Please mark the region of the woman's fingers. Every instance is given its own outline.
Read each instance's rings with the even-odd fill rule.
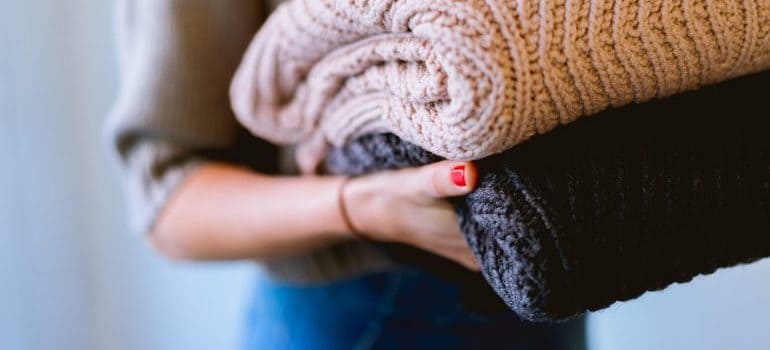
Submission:
[[[441,161],[421,167],[417,171],[412,174],[418,178],[409,182],[419,187],[415,189],[419,192],[433,198],[440,198],[464,195],[469,193],[475,188],[477,179],[477,170],[474,164],[470,162]]]
[[[430,241],[416,242],[418,247],[453,261],[466,268],[473,271],[479,271],[480,269],[479,265],[472,253],[467,243],[459,232],[448,235],[440,235],[434,238],[441,241]]]
[[[475,271],[479,271],[480,269],[479,265],[467,246],[466,245],[463,249],[459,250],[457,254],[449,258],[460,264],[464,267],[470,270]]]
[[[452,260],[471,270],[478,271],[479,267],[458,227],[457,218],[450,203],[442,198],[467,194],[475,188],[478,176],[476,167],[470,162],[443,161],[421,167],[383,172],[352,179],[343,189],[342,198],[352,225],[366,236],[374,240],[403,243],[417,247]]]

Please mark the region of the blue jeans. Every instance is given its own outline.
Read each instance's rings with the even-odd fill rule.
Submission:
[[[582,319],[560,324],[528,324],[517,319],[515,315],[504,307],[491,311],[469,310],[463,302],[460,290],[456,284],[419,270],[405,268],[397,271],[376,273],[320,285],[296,286],[278,283],[262,275],[258,278],[245,332],[244,349],[485,349],[585,349]]]

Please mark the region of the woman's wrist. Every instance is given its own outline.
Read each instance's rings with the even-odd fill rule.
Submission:
[[[356,226],[353,223],[351,219],[349,205],[350,200],[347,193],[346,189],[350,183],[353,179],[352,177],[344,177],[338,187],[338,206],[340,214],[340,219],[344,227],[344,232],[358,238],[363,238]]]
[[[318,177],[319,180],[328,183],[323,187],[328,190],[323,192],[324,214],[327,219],[323,220],[324,224],[321,230],[335,239],[350,239],[355,237],[351,227],[347,221],[346,214],[343,210],[343,203],[342,192],[349,179],[346,177],[328,176],[330,177]]]
[[[341,204],[344,208],[344,214],[349,223],[352,235],[357,238],[366,240],[385,241],[391,241],[384,232],[386,232],[385,225],[392,224],[394,219],[388,211],[383,203],[389,195],[381,185],[382,178],[381,174],[371,174],[366,176],[350,178],[341,186]]]

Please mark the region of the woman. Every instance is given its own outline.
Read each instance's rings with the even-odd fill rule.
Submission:
[[[445,161],[420,168],[388,172],[352,179],[329,176],[291,176],[294,161],[290,150],[278,150],[246,134],[235,121],[228,103],[228,84],[246,46],[268,12],[268,6],[256,0],[121,0],[118,7],[122,89],[107,129],[122,162],[135,225],[161,254],[177,260],[258,260],[264,268],[257,281],[253,305],[246,329],[245,348],[345,349],[350,348],[455,348],[486,347],[521,349],[582,348],[581,322],[554,326],[521,324],[491,293],[476,272],[471,279],[453,279],[426,271],[422,266],[397,265],[388,255],[367,241],[398,243],[415,247],[453,261],[449,275],[466,276],[462,269],[479,270],[459,230],[454,212],[444,198],[468,194],[475,186],[477,175],[473,163]],[[284,176],[267,175],[279,167]]]

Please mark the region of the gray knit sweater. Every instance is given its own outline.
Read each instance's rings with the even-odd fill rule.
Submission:
[[[106,132],[121,160],[133,227],[140,232],[150,232],[157,216],[180,183],[199,165],[210,160],[225,161],[247,165],[259,171],[270,172],[276,171],[280,150],[257,140],[242,129],[236,121],[230,107],[228,89],[233,74],[249,41],[270,9],[269,1],[251,0],[213,1],[209,0],[119,0],[117,8],[119,55],[122,82],[118,99],[106,126]],[[310,282],[330,280],[368,271],[388,269],[393,265],[383,254],[364,243],[350,242],[333,246],[308,254],[270,263],[265,267],[278,279],[294,282]],[[282,164],[281,171],[290,170],[292,164]]]
[[[538,321],[559,319],[605,307],[678,282],[686,282],[698,275],[770,256],[770,122],[766,100],[770,79],[769,72],[670,98],[606,112],[570,124],[497,155],[479,161],[480,177],[477,189],[468,196],[453,200],[462,230],[488,281],[500,297],[524,319]],[[330,153],[325,164],[329,172],[356,175],[379,170],[417,166],[437,161],[441,158],[392,134],[367,135]],[[403,251],[404,247],[382,247],[398,260],[419,263],[427,258]]]

